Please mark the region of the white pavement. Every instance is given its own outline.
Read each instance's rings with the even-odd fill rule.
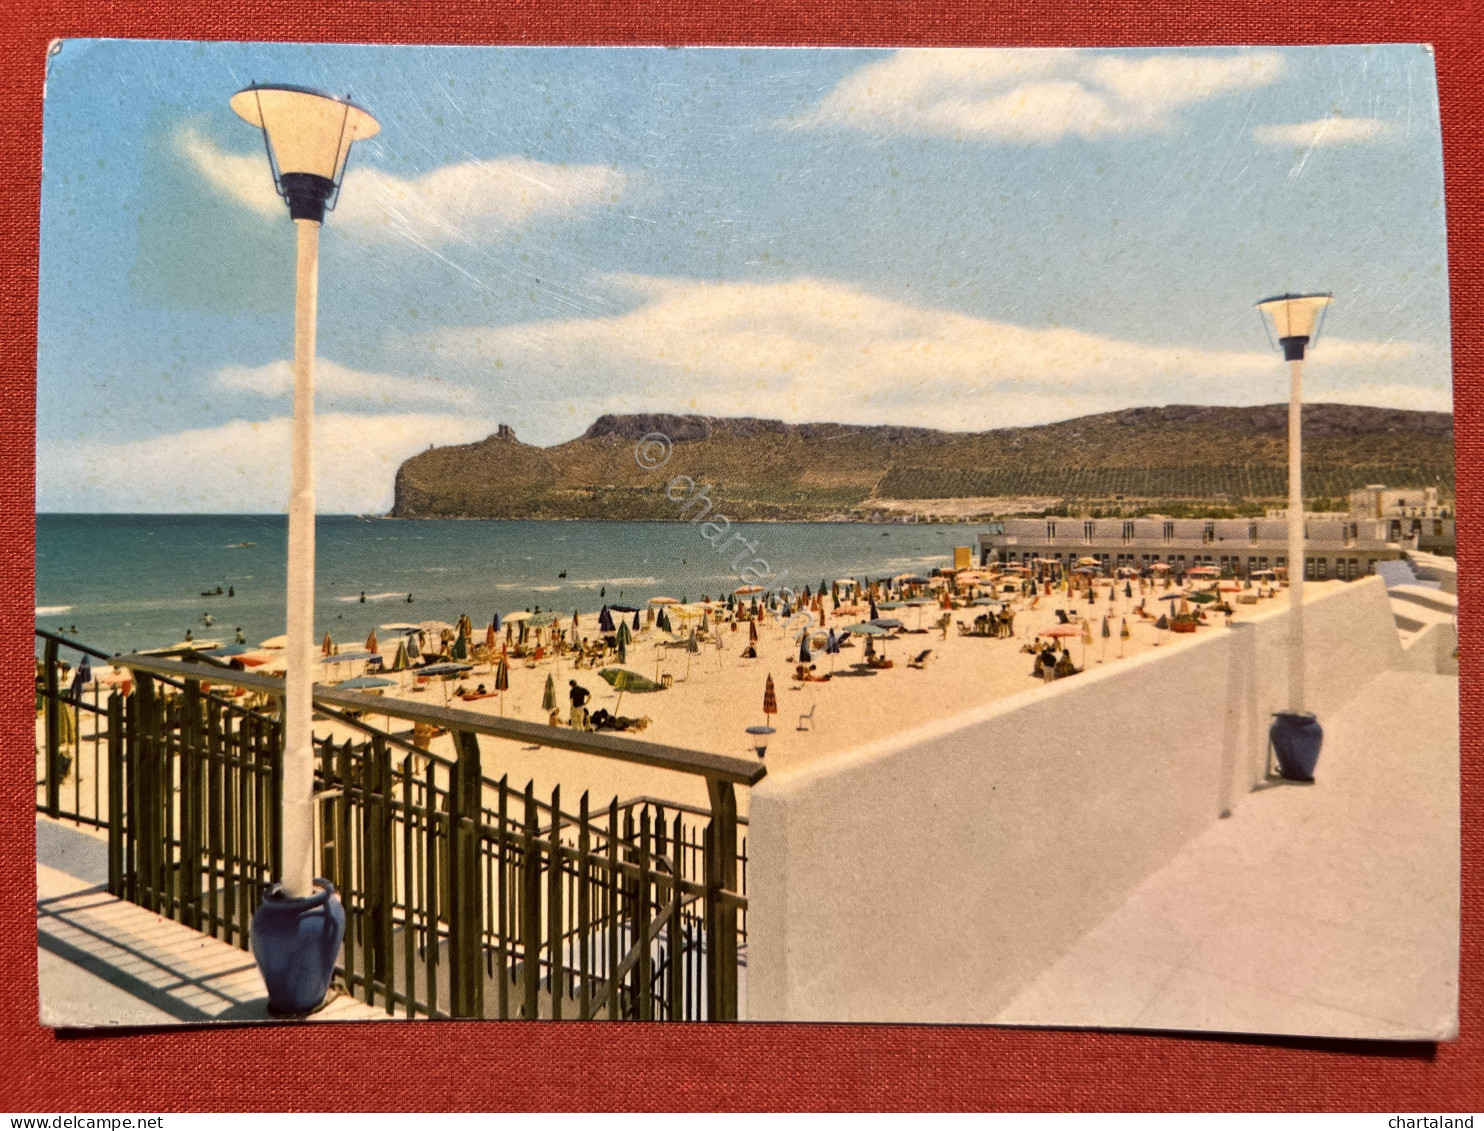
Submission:
[[[1233,815],[1200,835],[1037,978],[995,1018],[998,1023],[1109,1028],[1125,1027],[1428,1040],[1456,1037],[1459,942],[1459,808],[1458,678],[1398,670],[1378,676],[1340,711],[1321,720],[1327,731],[1315,785],[1264,788],[1242,799]]]
[[[219,1021],[244,1022],[273,1020],[266,1011],[266,991],[250,953],[112,896],[94,878],[83,879],[38,862],[38,958],[41,1023],[51,1027],[150,1026]],[[44,848],[65,840],[73,845],[72,858],[86,863],[86,834],[52,822],[38,821],[38,843]],[[386,1012],[341,996],[312,1020],[385,1020]]]

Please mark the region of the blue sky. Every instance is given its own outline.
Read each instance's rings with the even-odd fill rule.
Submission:
[[[1308,399],[1447,410],[1451,406],[1441,154],[1432,55],[1419,45],[1107,52],[440,48],[67,41],[51,61],[45,110],[38,412],[38,510],[281,511],[287,498],[294,229],[271,187],[260,136],[228,110],[227,98],[251,81],[297,83],[352,96],[381,120],[381,135],[354,148],[340,203],[323,231],[319,334],[319,506],[325,512],[385,510],[399,461],[432,443],[469,442],[508,422],[525,441],[549,445],[579,435],[599,412],[670,411],[984,430],[1151,403],[1266,404],[1286,398],[1286,379],[1251,304],[1290,288],[1334,291],[1335,303],[1305,375]]]

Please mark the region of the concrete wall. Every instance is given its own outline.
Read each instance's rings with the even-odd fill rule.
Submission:
[[[1456,676],[1459,672],[1457,649],[1457,630],[1452,624],[1435,622],[1422,627],[1411,640],[1404,645],[1399,667],[1404,670]]]
[[[1268,714],[1282,705],[1286,684],[1284,640],[1287,614],[1275,610],[1244,626],[1210,631],[1185,648],[1156,651],[863,747],[824,767],[768,778],[752,793],[750,812],[750,898],[746,1016],[755,1019],[956,1022],[989,1022],[1014,993],[1123,900],[1130,890],[1240,799],[1264,771]],[[1370,577],[1310,603],[1306,609],[1311,704],[1322,720],[1375,675],[1403,662],[1383,582]]]

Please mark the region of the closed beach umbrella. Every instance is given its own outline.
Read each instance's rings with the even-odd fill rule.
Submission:
[[[749,622],[749,642],[755,644],[758,640],[758,634],[755,620],[754,621]]]
[[[379,654],[379,644],[374,627],[368,637],[365,645],[365,649],[372,654]]]
[[[687,660],[687,673],[686,678],[688,679],[690,668],[692,655],[699,653],[700,649],[696,632],[693,628],[686,642]]]
[[[1123,658],[1126,642],[1130,639],[1131,635],[1127,620],[1124,617],[1119,634],[1120,640],[1120,647],[1119,658]]]
[[[421,654],[416,634],[409,634],[405,640],[405,651],[410,661],[417,661],[421,659]]]
[[[495,670],[493,683],[495,690],[500,693],[499,705],[501,714],[503,715],[503,695],[509,686],[509,665],[503,654]]]
[[[812,656],[809,649],[808,642],[808,637],[806,633],[800,640],[799,661],[802,664],[809,664],[812,660]]]
[[[322,642],[322,655],[329,656],[334,653],[334,645],[331,635],[327,630]]]
[[[632,641],[632,633],[627,623],[622,621],[618,623],[617,634],[617,639],[620,646],[626,645]]]
[[[1130,582],[1126,580],[1124,589],[1125,597],[1131,599],[1133,594]]]
[[[76,670],[71,690],[73,700],[80,702],[82,693],[85,686],[93,680],[89,657],[85,654],[81,659]]]
[[[1157,630],[1162,633],[1168,630],[1170,623],[1168,618],[1163,612],[1154,624]],[[1159,646],[1160,640],[1156,639],[1156,646]]]
[[[469,651],[468,638],[461,630],[454,644],[450,654],[453,659],[460,660],[467,660]]]
[[[410,660],[408,655],[407,642],[399,642],[392,666],[392,671],[403,671],[410,667]]]
[[[1106,659],[1107,642],[1112,636],[1111,630],[1107,616],[1102,617],[1101,636],[1103,641],[1102,650],[1099,661],[1101,663]]]
[[[556,694],[553,676],[549,673],[544,687],[542,703],[542,709],[549,711],[556,708]]]
[[[638,610],[635,610],[632,623],[632,631],[637,632],[641,630],[641,625],[640,614]]]
[[[621,638],[618,643],[617,654],[619,664],[627,663],[627,646],[626,641]]]
[[[484,643],[485,648],[492,651],[495,647],[496,643],[497,623],[498,618],[487,627]]]
[[[879,618],[879,611],[874,597],[870,600],[869,607],[869,619],[873,621]]]
[[[778,708],[774,684],[770,673],[766,680],[763,702],[763,709],[766,724],[766,716],[778,714]]]

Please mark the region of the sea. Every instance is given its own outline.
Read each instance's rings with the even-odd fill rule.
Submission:
[[[324,515],[316,523],[316,637],[328,632],[338,644],[359,644],[378,625],[429,620],[453,621],[466,612],[478,626],[518,610],[595,613],[603,604],[641,605],[655,595],[687,600],[722,597],[755,577],[738,573],[757,560],[772,574],[762,584],[800,589],[837,579],[894,576],[951,564],[954,546],[976,545],[977,527],[960,524],[804,523],[735,523],[719,553],[698,523],[430,520]],[[286,515],[37,514],[36,519],[36,625],[108,654],[173,645],[187,637],[232,643],[239,627],[251,645],[285,632]],[[731,541],[730,533],[740,534],[750,547]]]

